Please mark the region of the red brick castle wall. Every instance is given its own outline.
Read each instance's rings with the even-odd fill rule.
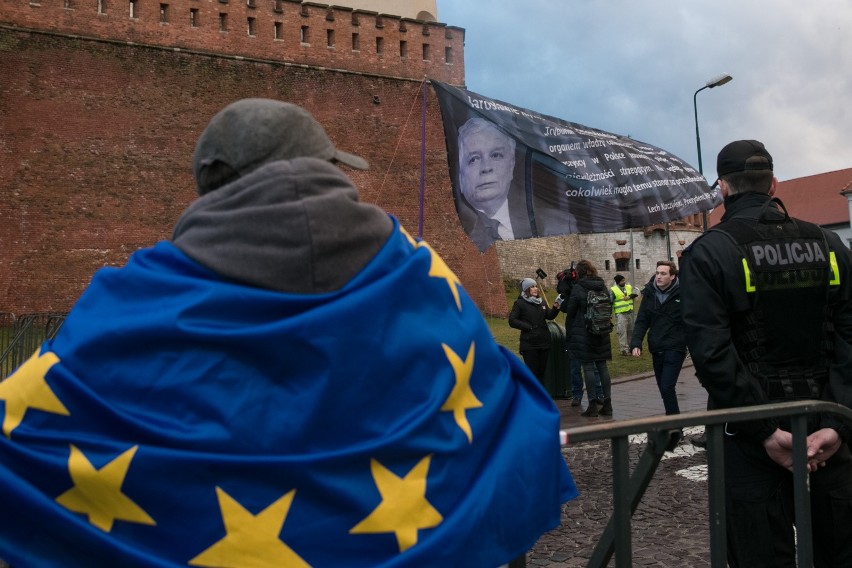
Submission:
[[[98,267],[123,264],[131,252],[168,237],[177,217],[195,197],[190,161],[195,141],[211,116],[231,101],[246,97],[269,97],[299,103],[315,115],[338,146],[364,156],[372,164],[369,172],[349,172],[367,202],[376,203],[398,217],[411,234],[417,234],[420,211],[421,82],[424,75],[456,84],[463,83],[463,30],[362,12],[287,1],[257,0],[254,9],[244,2],[184,0],[166,5],[166,22],[159,22],[159,4],[136,0],[131,21],[128,2],[101,0],[102,15],[95,0],[45,0],[31,3],[0,0],[0,293],[0,312],[63,311],[69,309]],[[453,207],[440,114],[432,90],[427,88],[424,237],[444,257],[482,309],[503,314],[506,308],[495,249],[481,256],[462,231]],[[228,32],[212,27],[222,9],[228,10]],[[262,34],[275,34],[276,17],[282,22],[281,41]],[[351,43],[353,33],[359,33],[360,53],[352,53]],[[398,51],[399,41],[407,41],[408,58],[401,58]],[[383,34],[385,53],[376,53],[376,38]],[[255,37],[248,34],[248,17],[255,17]],[[306,25],[310,46],[298,41]],[[430,42],[429,59],[423,60],[423,42]],[[197,8],[194,28],[187,14]],[[335,47],[324,45],[331,36]]]

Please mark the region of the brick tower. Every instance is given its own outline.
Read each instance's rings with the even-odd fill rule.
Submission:
[[[408,16],[386,14],[394,0],[353,0],[348,7],[279,0],[0,0],[0,219],[0,312],[68,311],[97,268],[123,264],[131,252],[169,237],[174,222],[195,196],[190,163],[194,142],[212,115],[232,101],[246,97],[271,97],[303,105],[324,125],[335,143],[368,159],[372,169],[350,174],[365,201],[375,203],[399,218],[411,234],[418,234],[422,218],[423,236],[442,255],[480,307],[487,313],[505,314],[506,306],[496,250],[480,254],[465,235],[455,213],[447,170],[446,149],[437,101],[427,85],[425,122],[422,117],[424,78],[464,85],[464,30],[434,21],[434,0],[403,3],[418,13]],[[425,124],[425,175],[421,190],[421,125]]]

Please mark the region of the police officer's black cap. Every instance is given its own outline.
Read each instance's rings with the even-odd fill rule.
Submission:
[[[720,179],[726,175],[743,171],[764,170],[773,171],[773,159],[761,142],[754,140],[740,140],[729,143],[719,153],[717,159],[717,175]]]

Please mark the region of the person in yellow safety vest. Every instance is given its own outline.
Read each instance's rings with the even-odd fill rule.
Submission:
[[[615,317],[615,326],[621,355],[630,356],[629,344],[633,329],[633,320],[634,298],[638,297],[633,291],[632,285],[626,282],[625,276],[617,273],[614,278],[615,285],[610,288],[612,298],[613,310]]]

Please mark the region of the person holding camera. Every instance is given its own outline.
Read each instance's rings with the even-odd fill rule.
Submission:
[[[611,305],[608,301],[609,296],[605,283],[589,260],[580,260],[576,265],[577,280],[566,302],[561,305],[566,315],[566,329],[569,355],[581,361],[589,403],[582,415],[587,417],[612,416],[613,411],[611,399],[611,380],[606,362],[612,359],[610,333],[599,333],[590,328],[585,317],[588,311],[590,291],[603,295],[609,305],[611,314]],[[590,396],[595,389],[595,371],[599,374],[603,397],[602,403]]]
[[[550,333],[546,321],[554,319],[559,311],[559,305],[549,308],[542,298],[536,281],[530,278],[525,278],[520,282],[521,292],[513,306],[508,321],[510,327],[521,330],[519,345],[519,351],[525,363],[543,386],[544,379],[551,343]]]
[[[569,369],[572,393],[571,400],[571,407],[581,407],[584,390],[584,383],[581,360],[569,354]],[[565,302],[570,295],[572,289],[577,280],[577,274],[574,261],[570,266],[557,274],[558,283],[557,288],[558,295],[555,303],[557,307],[568,306]],[[596,367],[594,373],[594,393],[588,392],[588,401],[595,400],[598,406],[602,407],[604,403],[604,397],[599,373]],[[565,330],[570,329],[570,323],[566,315]],[[566,341],[566,353],[568,348]]]

